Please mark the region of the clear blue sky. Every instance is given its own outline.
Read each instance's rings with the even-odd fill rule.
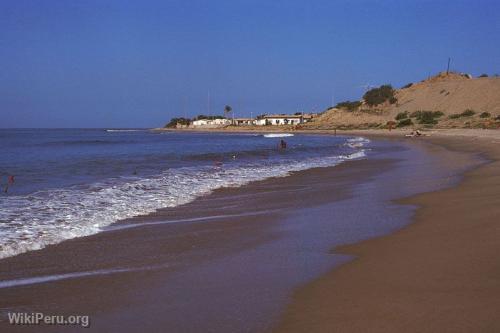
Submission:
[[[358,99],[363,93],[362,85],[390,83],[398,87],[444,69],[449,55],[452,59],[452,69],[478,75],[500,73],[500,1],[186,1],[39,1],[5,0],[0,2],[0,127],[160,127],[173,116],[194,115],[207,112],[207,93],[211,94],[211,114],[221,114],[225,104],[232,104],[237,116],[265,113],[322,110],[330,105],[333,93],[336,102],[348,99]]]

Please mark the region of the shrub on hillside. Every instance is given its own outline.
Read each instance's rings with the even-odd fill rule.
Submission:
[[[491,114],[488,112],[483,112],[480,114],[480,118],[487,118],[491,117]]]
[[[391,85],[383,85],[378,88],[374,88],[366,92],[363,96],[363,98],[368,105],[373,106],[381,104],[387,101],[390,101],[392,105],[398,101],[394,95],[395,92]]]
[[[401,112],[397,114],[395,118],[396,120],[400,120],[408,118],[408,111],[403,111],[405,112]]]
[[[470,117],[476,114],[476,112],[474,110],[470,109],[466,109],[466,110],[459,114],[453,114],[448,117],[451,119],[456,119],[464,117]]]
[[[481,78],[485,77],[488,77],[488,75],[484,73],[479,76]]]
[[[438,122],[437,118],[441,117],[445,114],[444,113],[440,111],[423,111],[419,110],[410,114],[411,119],[412,118],[416,118],[417,122],[421,124],[427,124],[431,125],[433,124],[437,124]]]
[[[409,126],[413,125],[413,123],[411,119],[409,118],[405,118],[407,119],[400,120],[397,125],[397,127],[402,127]]]
[[[410,116],[412,118],[417,118],[417,119],[419,118],[421,113],[423,112],[421,111],[415,111],[411,113]]]
[[[336,108],[341,108],[346,109],[349,111],[353,111],[360,107],[362,103],[359,101],[353,101],[355,102],[347,101],[343,101],[345,102],[341,102],[336,105]]]
[[[434,118],[436,118],[434,112],[430,111],[422,111],[419,117],[417,118],[420,124],[436,124],[439,122]]]
[[[409,83],[407,84],[400,89],[406,89],[412,86],[413,84],[414,83]]]
[[[470,109],[466,109],[465,111],[461,113],[461,116],[464,117],[469,117],[475,115],[476,112],[474,110]]]

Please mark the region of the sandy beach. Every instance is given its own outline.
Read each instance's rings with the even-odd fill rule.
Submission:
[[[500,212],[500,133],[496,131],[477,131],[458,130],[437,132],[425,140],[450,150],[467,152],[486,159],[480,166],[467,172],[458,186],[445,190],[418,195],[399,202],[419,206],[413,224],[388,236],[334,249],[332,251],[355,255],[356,259],[336,270],[297,290],[282,322],[274,331],[281,332],[467,332],[495,332],[499,330],[498,310],[500,306],[500,266],[498,261],[500,229],[498,223]]]
[[[2,1],[0,16],[1,65],[0,100],[0,333],[43,332],[294,333],[500,333],[500,24],[500,1],[241,1],[24,1]]]
[[[294,331],[298,332],[391,331],[495,331],[499,296],[498,267],[496,263],[498,228],[495,224],[498,213],[498,137],[495,131],[433,132],[421,138],[404,138],[401,131],[384,132],[360,131],[338,133],[372,138],[375,150],[383,153],[377,158],[346,162],[334,167],[307,170],[282,178],[274,178],[235,188],[220,189],[189,204],[116,223],[108,231],[87,237],[73,239],[43,249],[4,259],[0,268],[2,321],[0,325],[11,331],[25,331],[27,327],[7,325],[6,311],[39,311],[49,314],[84,314],[90,316],[92,331],[127,331],[168,329],[177,332],[207,331],[229,332]],[[52,327],[43,325],[31,328],[77,332],[78,327]],[[47,282],[33,283],[27,280],[34,277],[48,278]],[[429,192],[415,196],[409,194]]]

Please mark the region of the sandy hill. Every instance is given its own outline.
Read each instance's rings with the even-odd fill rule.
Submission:
[[[368,107],[364,102],[361,107],[354,111],[334,108],[326,111],[306,127],[315,128],[354,127],[380,127],[386,125],[388,121],[394,121],[397,114],[407,111],[409,115],[416,111],[440,111],[445,114],[438,118],[438,122],[434,127],[489,127],[498,128],[500,124],[497,118],[500,114],[500,77],[492,77],[472,78],[466,75],[455,73],[441,73],[426,80],[413,84],[409,87],[396,90],[395,95],[398,103],[392,104],[387,102],[375,107]],[[457,117],[452,115],[461,113],[468,109],[472,110],[476,113],[472,116]],[[480,116],[484,111],[492,115],[488,117],[484,114]],[[418,126],[420,122],[413,120],[414,126]]]

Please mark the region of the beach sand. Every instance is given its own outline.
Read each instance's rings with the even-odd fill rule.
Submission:
[[[426,140],[449,149],[479,154],[489,161],[466,173],[462,182],[457,187],[415,196],[400,202],[419,206],[413,224],[388,236],[333,249],[332,251],[355,255],[355,260],[298,289],[281,322],[273,331],[280,332],[500,332],[500,262],[497,257],[500,252],[500,133],[496,131],[476,131],[458,130],[435,132]]]
[[[55,279],[46,283],[21,285],[10,288],[0,288],[1,331],[53,330],[72,331],[78,328],[69,326],[12,326],[7,323],[6,312],[41,312],[45,314],[90,315],[91,331],[118,331],[122,332],[153,331],[189,332],[206,330],[219,332],[260,331],[277,319],[269,314],[279,314],[291,289],[330,269],[335,263],[345,262],[344,256],[332,256],[326,251],[330,242],[326,237],[316,259],[311,247],[321,245],[321,223],[328,221],[321,217],[329,213],[321,210],[290,221],[290,216],[309,208],[349,199],[352,186],[363,182],[386,169],[391,169],[395,162],[390,160],[361,160],[344,163],[336,167],[309,170],[284,178],[275,178],[253,183],[245,187],[220,189],[187,205],[161,210],[154,214],[135,218],[113,225],[115,229],[88,237],[76,238],[50,247],[1,260],[0,281],[13,281],[18,284],[22,279],[41,276]],[[303,222],[320,215],[308,235]],[[60,274],[93,273],[87,276],[57,279]],[[131,269],[127,272],[112,273],[116,269]],[[141,225],[134,228],[124,228],[131,225]]]
[[[49,314],[82,314],[91,316],[91,331],[256,332],[269,330],[306,332],[339,331],[495,331],[499,294],[498,265],[494,257],[498,251],[498,228],[494,223],[498,213],[498,168],[494,134],[485,140],[458,137],[456,133],[415,139],[402,139],[399,132],[381,133],[392,146],[401,146],[394,151],[400,159],[387,157],[347,162],[335,167],[309,170],[284,178],[270,179],[239,188],[220,189],[189,204],[117,223],[107,232],[68,241],[0,261],[0,281],[18,281],[28,277],[93,272],[97,274],[0,289],[1,331],[26,331],[27,327],[8,325],[5,320],[6,311],[39,311]],[[478,163],[477,151],[483,151],[491,161],[467,173],[460,185],[446,190],[420,195],[391,204],[385,199],[405,197],[406,190],[421,192],[434,186],[447,187],[457,183],[456,174]],[[31,326],[32,330],[73,331],[78,327],[52,326]],[[420,206],[415,217],[416,223],[402,229],[415,211],[413,204]],[[341,247],[337,246],[388,234],[392,235]],[[409,156],[398,155],[402,146],[408,146]],[[374,136],[371,132],[343,133]],[[118,268],[130,271],[112,273]],[[132,223],[140,227],[128,228]]]

